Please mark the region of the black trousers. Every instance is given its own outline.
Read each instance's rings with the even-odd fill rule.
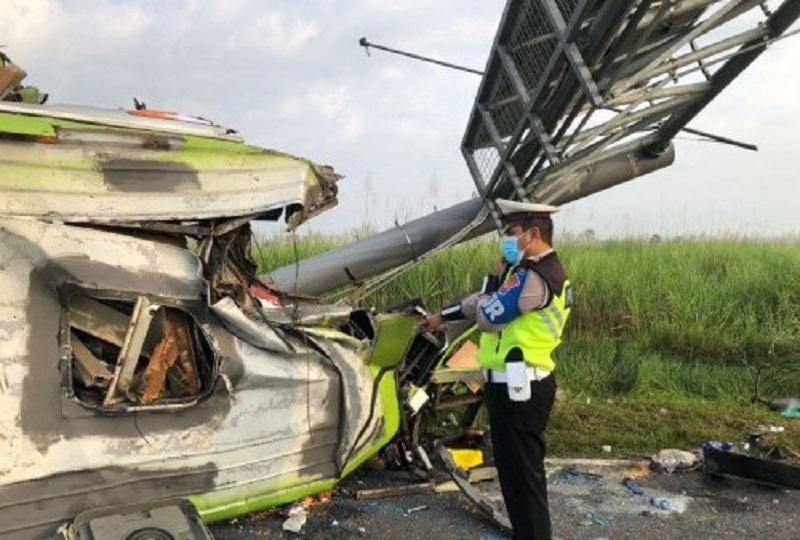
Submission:
[[[505,383],[486,383],[485,400],[488,407],[491,438],[496,466],[503,496],[514,532],[513,538],[521,540],[550,540],[552,535],[548,502],[546,476],[544,465],[545,447],[544,433],[555,398],[556,386],[554,374],[542,380],[531,382],[531,399],[526,402],[514,402],[509,399]]]

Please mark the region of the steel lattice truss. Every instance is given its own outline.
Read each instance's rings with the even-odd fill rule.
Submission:
[[[800,0],[771,3],[749,0],[614,0],[508,0],[462,143],[462,150],[480,195],[490,201],[498,197],[546,201],[559,200],[559,192],[569,188],[592,163],[619,152],[638,152],[651,157],[665,151],[673,137],[775,40],[785,33],[800,14]]]

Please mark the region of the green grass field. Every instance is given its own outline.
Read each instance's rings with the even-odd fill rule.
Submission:
[[[565,394],[556,407],[548,434],[553,453],[565,455],[595,455],[603,445],[611,445],[617,455],[648,452],[667,447],[691,448],[708,439],[738,440],[760,423],[786,426],[785,443],[800,448],[800,420],[786,419],[750,401],[757,387],[762,398],[800,396],[800,243],[726,239],[650,242],[635,240],[564,244],[558,248],[576,291],[576,304],[566,330],[565,342],[556,353],[558,384]],[[375,292],[360,299],[360,303],[381,308],[411,297],[422,297],[431,310],[477,288],[499,253],[495,242],[477,240],[425,260]],[[271,243],[255,250],[262,271],[293,262],[296,250],[300,258],[332,248],[335,242],[318,237]]]

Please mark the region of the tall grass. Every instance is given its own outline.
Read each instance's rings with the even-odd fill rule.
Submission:
[[[800,395],[800,245],[749,240],[720,239],[648,242],[635,240],[564,244],[558,248],[575,288],[576,300],[562,347],[556,352],[560,385],[575,395],[648,399],[700,398],[714,400],[746,400],[754,390],[756,375],[760,373],[761,392],[767,396]],[[476,290],[500,253],[495,241],[475,240],[421,262],[362,301],[381,309],[413,296],[423,298],[430,309],[436,309],[458,297]],[[296,258],[292,242],[263,245],[256,252],[262,271],[291,263]],[[297,241],[299,259],[333,247],[321,238]]]
[[[628,387],[630,392],[665,393],[673,392],[715,399],[749,394],[753,389],[756,373],[761,372],[762,391],[775,394],[800,394],[800,245],[750,241],[708,240],[660,242],[618,241],[584,246],[566,245],[561,251],[575,285],[577,303],[566,337],[574,343],[562,351],[565,372],[573,364],[585,364],[585,354],[594,352],[594,362],[611,362],[606,371],[610,380],[638,377],[635,385],[617,384],[620,389]]]

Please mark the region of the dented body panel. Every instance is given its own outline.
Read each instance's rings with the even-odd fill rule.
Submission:
[[[260,509],[329,487],[388,441],[397,430],[399,415],[392,367],[371,354],[382,319],[364,311],[359,315],[370,323],[352,333],[353,309],[287,297],[259,281],[248,255],[250,215],[276,219],[285,208],[291,226],[335,202],[335,173],[305,160],[244,145],[228,137],[200,137],[196,131],[135,131],[99,118],[36,116],[51,125],[54,135],[38,134],[26,117],[3,123],[6,106],[0,107],[0,230],[0,454],[0,538],[49,538],[60,525],[86,509],[188,496],[208,520]],[[168,142],[148,147],[141,142],[154,135]],[[410,339],[414,326],[402,325],[400,341]]]
[[[6,136],[0,149],[0,215],[54,219],[72,223],[129,223],[152,220],[199,220],[249,216],[257,217],[289,207],[300,210],[291,223],[293,227],[316,213],[335,204],[337,175],[331,169],[294,156],[249,145],[220,136],[208,127],[208,136],[198,136],[205,130],[190,124],[190,133],[164,131],[185,123],[158,119],[165,125],[132,129],[136,122],[96,123],[72,120],[86,115],[41,116],[42,106],[0,105],[0,128]],[[114,119],[125,111],[112,111]]]

